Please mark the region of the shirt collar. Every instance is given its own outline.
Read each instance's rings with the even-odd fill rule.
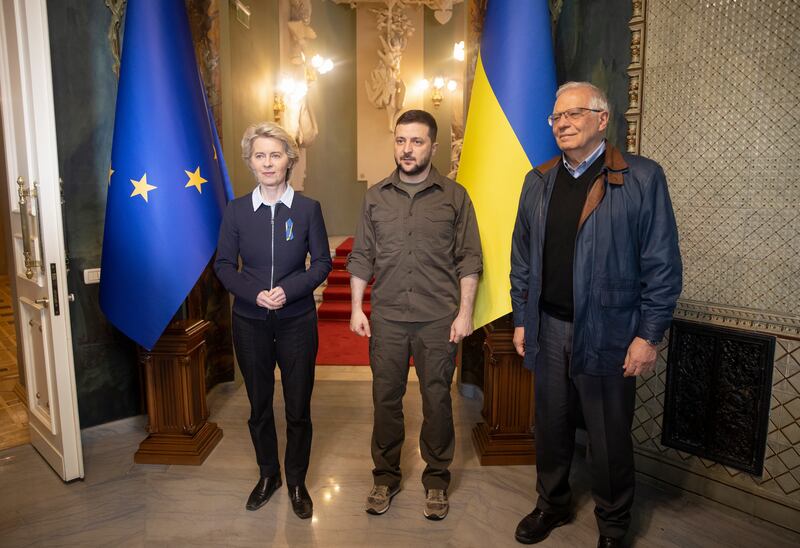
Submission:
[[[573,168],[567,160],[566,155],[562,155],[563,164],[573,178],[579,178],[605,150],[606,146],[605,138],[588,157],[580,163],[577,167]]]
[[[272,205],[263,200],[263,198],[260,192],[260,185],[257,185],[251,195],[252,199],[253,210],[256,211],[261,205],[270,206]],[[293,189],[291,185],[287,184],[286,190],[278,200],[276,203],[282,203],[291,209],[295,191]]]
[[[433,185],[442,186],[441,176],[438,171],[434,166],[431,166],[431,170],[426,178],[423,182],[419,183],[420,189],[424,189]],[[401,181],[399,175],[399,168],[396,168],[389,177],[382,182],[381,187],[385,187],[390,184],[397,186]]]

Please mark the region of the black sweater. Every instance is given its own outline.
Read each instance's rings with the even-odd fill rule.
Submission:
[[[563,321],[572,321],[574,313],[573,288],[573,266],[575,243],[580,217],[590,186],[604,165],[605,152],[595,160],[581,176],[576,179],[570,174],[562,163],[559,167],[551,197],[547,216],[543,257],[543,280],[541,300],[541,307],[544,312]]]

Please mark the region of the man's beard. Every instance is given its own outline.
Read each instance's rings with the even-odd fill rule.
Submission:
[[[405,169],[401,163],[395,158],[396,164],[400,171],[409,176],[414,176],[418,175],[429,167],[431,159],[430,155],[425,158],[424,157],[420,163],[418,163],[409,170]]]

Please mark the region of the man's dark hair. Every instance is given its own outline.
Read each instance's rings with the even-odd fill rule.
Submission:
[[[420,123],[428,126],[429,130],[429,136],[432,142],[436,142],[438,127],[435,119],[429,112],[422,110],[409,110],[405,112],[398,118],[395,126],[414,123]]]

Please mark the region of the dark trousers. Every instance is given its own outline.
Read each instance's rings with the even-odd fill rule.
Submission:
[[[310,402],[314,382],[315,362],[318,346],[316,309],[299,316],[279,320],[272,311],[266,320],[245,318],[234,313],[232,319],[233,338],[237,359],[242,372],[251,408],[248,424],[262,478],[280,473],[280,467],[273,410],[274,370],[276,362],[280,368],[285,405],[287,429],[287,441],[284,460],[287,485],[304,484],[309,463],[312,437]]]
[[[448,342],[453,316],[430,322],[401,322],[385,320],[373,315],[371,319],[370,359],[373,379],[374,424],[371,447],[374,464],[373,474],[375,485],[399,486],[401,480],[400,457],[405,435],[402,399],[406,390],[410,358],[412,354],[422,397],[423,422],[419,442],[421,455],[426,464],[422,479],[425,489],[447,489],[450,481],[449,467],[454,455],[455,440],[450,389],[455,367],[456,344]]]
[[[543,313],[539,337],[540,348],[535,367],[535,431],[536,439],[538,508],[559,512],[569,511],[571,500],[569,473],[573,456],[577,414],[582,410],[588,436],[590,451],[589,457],[596,517],[600,534],[617,538],[623,537],[630,523],[630,511],[634,495],[634,468],[631,429],[634,409],[636,377],[623,378],[621,363],[619,376],[569,375],[573,332],[573,325]]]

